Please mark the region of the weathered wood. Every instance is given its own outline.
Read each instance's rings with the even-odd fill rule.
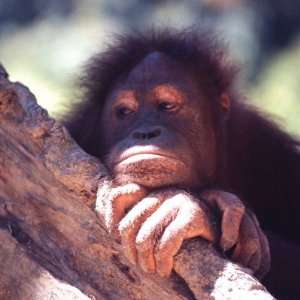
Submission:
[[[0,229],[0,241],[1,245],[0,258],[1,273],[0,288],[0,299],[21,299],[25,300],[38,299],[48,299],[50,294],[54,300],[59,300],[86,300],[90,299],[88,296],[84,295],[81,291],[62,281],[57,279],[48,271],[28,256],[27,251],[22,247],[18,243],[11,235],[9,231],[3,230]]]
[[[27,88],[18,83],[10,83],[6,72],[0,65],[0,257],[0,299],[10,300],[27,299],[160,299],[274,299],[261,284],[250,275],[248,271],[224,259],[207,242],[199,240],[187,241],[175,260],[175,271],[170,279],[162,279],[155,275],[149,275],[130,265],[122,255],[119,245],[112,240],[92,209],[96,196],[98,184],[107,174],[105,167],[96,159],[81,150],[61,125],[47,115],[46,111],[36,104],[35,98]]]

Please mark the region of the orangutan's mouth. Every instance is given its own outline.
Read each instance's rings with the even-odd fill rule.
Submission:
[[[178,161],[178,159],[176,158],[160,154],[144,153],[139,153],[127,157],[118,162],[117,164],[128,164],[135,163],[139,161],[143,161],[148,160],[158,159],[163,160],[161,159],[176,160]]]
[[[124,151],[120,154],[118,158],[115,162],[115,165],[126,163],[127,164],[132,163],[143,160],[156,159],[169,159],[178,161],[179,159],[178,157],[173,154],[172,154],[167,151],[163,150],[160,148],[152,146],[136,146],[129,148]]]

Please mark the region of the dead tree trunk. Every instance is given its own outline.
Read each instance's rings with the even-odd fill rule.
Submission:
[[[80,149],[62,126],[48,116],[46,111],[37,105],[35,98],[27,88],[18,83],[11,83],[6,72],[0,65],[0,300],[87,299],[202,299],[274,299],[259,282],[250,275],[249,271],[225,260],[207,242],[200,240],[193,240],[186,243],[176,258],[175,271],[169,280],[162,279],[154,275],[147,275],[127,262],[119,250],[119,245],[112,240],[94,213],[92,208],[95,201],[98,183],[107,175],[104,166],[95,158],[90,156]]]

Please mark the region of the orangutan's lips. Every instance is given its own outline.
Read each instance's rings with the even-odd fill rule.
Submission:
[[[167,152],[162,150],[159,148],[151,146],[135,146],[124,151],[118,158],[115,163],[117,165],[123,163],[130,164],[128,163],[133,163],[137,161],[153,159],[167,159],[178,160],[178,157],[174,156]]]
[[[143,161],[153,159],[170,159],[175,160],[175,159],[168,156],[168,157],[164,155],[152,154],[148,154],[149,153],[145,154],[136,154],[126,158],[119,162],[118,164],[123,164],[123,163],[127,164],[131,164],[139,161]]]

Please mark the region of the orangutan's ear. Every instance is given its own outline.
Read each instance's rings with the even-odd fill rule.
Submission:
[[[220,102],[221,110],[225,112],[229,112],[230,110],[231,104],[231,100],[228,94],[226,93],[222,93],[224,94],[221,94],[220,98]]]

